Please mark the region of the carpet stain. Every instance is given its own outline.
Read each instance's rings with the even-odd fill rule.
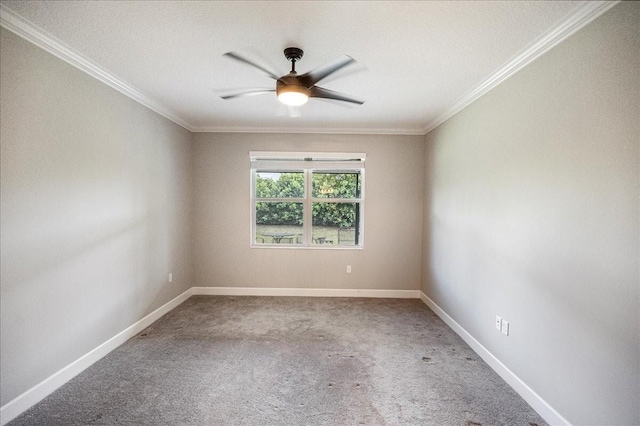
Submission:
[[[94,424],[102,419],[103,417],[102,413],[98,413],[93,419],[88,422],[88,424]]]

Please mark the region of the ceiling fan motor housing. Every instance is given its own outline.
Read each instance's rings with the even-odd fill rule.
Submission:
[[[290,74],[279,78],[276,82],[276,91],[278,94],[282,92],[294,91],[299,93],[303,93],[310,97],[310,89],[300,81],[300,79],[294,74]]]

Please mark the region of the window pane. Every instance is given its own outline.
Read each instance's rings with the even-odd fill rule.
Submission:
[[[313,197],[318,198],[359,198],[361,189],[361,177],[359,172],[313,172]]]
[[[303,203],[275,202],[256,202],[256,244],[302,244],[303,226]]]
[[[304,174],[301,172],[277,172],[261,171],[256,173],[255,187],[256,193],[256,198],[300,198],[304,197]]]
[[[328,244],[348,246],[353,246],[358,245],[358,236],[360,207],[359,203],[343,203],[320,202],[312,204],[312,244]]]

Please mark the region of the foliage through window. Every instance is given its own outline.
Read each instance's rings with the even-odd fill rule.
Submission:
[[[362,224],[364,173],[364,154],[272,153],[259,153],[251,152],[252,189],[251,203],[252,215],[252,246],[301,247],[317,247],[321,248],[342,247],[363,247]]]

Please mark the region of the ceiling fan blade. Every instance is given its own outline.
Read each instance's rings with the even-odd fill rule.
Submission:
[[[249,89],[243,89],[232,92],[224,94],[219,94],[220,97],[225,100],[251,96],[263,94],[268,93],[274,93],[276,89],[271,89],[251,88]]]
[[[357,99],[341,93],[320,87],[315,86],[310,89],[311,93],[311,97],[329,99],[346,102],[352,103],[361,105],[365,102]]]
[[[267,76],[276,80],[279,78],[273,71],[266,68],[266,67],[259,64],[235,52],[228,52],[223,55],[240,62],[253,67],[257,69]]]
[[[355,61],[355,62],[330,75],[326,77],[322,80],[322,84],[325,85],[333,81],[337,80],[362,73],[368,71],[368,69],[365,65],[360,62]]]
[[[353,58],[347,55],[343,55],[335,60],[323,66],[314,69],[298,77],[307,87],[311,87],[330,75],[352,63],[356,62]]]

